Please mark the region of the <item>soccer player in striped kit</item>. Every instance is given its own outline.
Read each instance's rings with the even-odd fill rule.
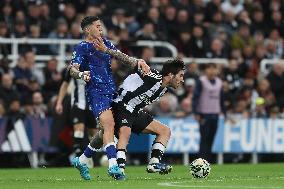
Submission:
[[[137,133],[152,134],[157,135],[152,147],[151,159],[147,167],[147,172],[152,173],[158,172],[161,174],[166,174],[171,171],[172,167],[168,165],[160,163],[160,161],[163,155],[170,137],[170,129],[158,121],[154,120],[152,116],[142,110],[146,106],[160,99],[167,91],[169,86],[176,89],[184,82],[184,63],[180,60],[169,60],[163,64],[162,72],[152,69],[146,74],[141,71],[137,65],[134,69],[135,73],[128,76],[121,85],[118,90],[118,96],[115,98],[112,106],[114,115],[115,127],[115,134],[118,138],[117,149],[118,149],[117,160],[122,172],[124,173],[126,158],[126,154],[125,156],[127,146],[131,132]],[[101,130],[97,136],[89,143],[94,149],[100,149],[102,143]],[[108,47],[104,45],[103,41],[99,39],[95,40],[95,45],[97,49],[103,52],[108,52]]]
[[[55,108],[56,114],[61,114],[63,111],[63,100],[67,92],[69,84],[72,80],[74,84],[71,93],[71,109],[70,113],[71,121],[73,125],[73,151],[70,157],[77,155],[81,155],[83,150],[85,149],[84,143],[85,127],[89,128],[88,129],[88,137],[91,138],[96,134],[98,130],[95,117],[90,109],[86,98],[85,91],[86,81],[79,79],[75,79],[71,77],[69,71],[68,73],[67,69],[64,75],[63,81],[60,87]]]

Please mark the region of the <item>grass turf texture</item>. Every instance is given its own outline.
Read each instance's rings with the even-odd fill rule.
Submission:
[[[50,168],[28,169],[0,169],[0,189],[59,189],[63,188],[70,189],[76,188],[86,189],[93,188],[103,189],[107,188],[120,189],[128,189],[132,188],[139,189],[151,189],[162,188],[166,189],[181,188],[207,188],[252,189],[264,188],[273,189],[284,188],[284,164],[259,164],[257,165],[243,164],[237,165],[217,165],[213,166],[210,174],[207,179],[194,179],[189,173],[188,167],[184,166],[174,166],[172,173],[168,175],[150,174],[146,173],[145,166],[135,167],[127,166],[127,180],[123,181],[116,181],[106,175],[106,168],[103,167],[91,169],[92,181],[85,181],[80,178],[78,171],[72,168]]]

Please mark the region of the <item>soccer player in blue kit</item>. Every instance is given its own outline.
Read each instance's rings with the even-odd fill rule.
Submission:
[[[145,74],[149,72],[150,68],[145,62],[144,60],[131,57],[119,51],[110,41],[103,37],[102,32],[102,27],[99,17],[90,16],[84,18],[80,24],[85,36],[85,40],[79,43],[74,49],[70,66],[70,75],[76,79],[82,79],[86,81],[86,94],[88,102],[95,116],[100,123],[100,125],[103,129],[103,133],[97,133],[103,135],[103,143],[109,162],[108,174],[116,179],[120,179],[124,177],[124,175],[117,164],[116,156],[117,150],[114,141],[114,126],[115,124],[111,108],[111,104],[115,96],[116,88],[113,78],[111,68],[111,58],[114,57],[125,63],[127,63],[132,67],[138,66]],[[79,170],[81,175],[86,180],[91,180],[88,167],[85,165],[89,158],[93,156],[96,150],[89,144],[82,155],[80,157],[76,157],[72,160],[72,164]],[[101,40],[109,50],[106,52],[102,52],[95,49],[95,40]]]

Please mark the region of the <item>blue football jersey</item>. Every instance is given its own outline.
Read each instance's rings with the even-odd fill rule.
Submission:
[[[71,64],[74,63],[80,64],[80,71],[90,71],[91,80],[87,83],[86,88],[87,90],[91,91],[91,90],[99,94],[114,94],[116,90],[115,83],[113,79],[111,67],[111,55],[102,52],[95,49],[93,43],[83,41],[75,46],[72,57]],[[108,48],[118,50],[108,39],[103,39],[105,45]]]

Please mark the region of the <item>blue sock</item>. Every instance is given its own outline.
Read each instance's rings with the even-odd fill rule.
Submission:
[[[108,159],[110,159],[115,158],[115,160],[117,156],[116,155],[117,151],[115,145],[115,144],[113,141],[112,143],[108,143],[105,147],[105,149]]]
[[[91,145],[88,145],[84,152],[84,154],[87,158],[91,158],[95,153],[94,149],[91,149],[93,148],[89,146]]]

